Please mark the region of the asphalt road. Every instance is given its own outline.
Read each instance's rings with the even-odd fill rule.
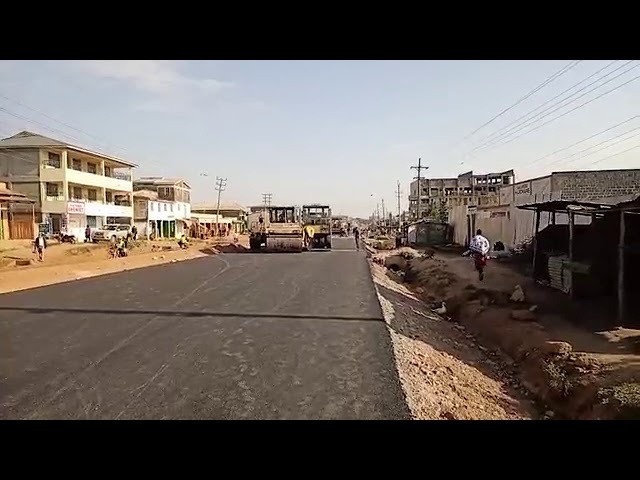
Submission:
[[[0,295],[0,418],[65,419],[404,419],[410,417],[397,376],[390,340],[375,293],[364,253],[353,251],[353,240],[335,238],[333,251],[318,251],[295,254],[225,254]]]

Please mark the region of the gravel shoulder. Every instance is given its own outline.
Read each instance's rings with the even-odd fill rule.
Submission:
[[[386,322],[390,331],[399,375],[413,419],[435,420],[440,419],[533,419],[538,417],[536,406],[529,399],[525,390],[516,382],[507,365],[503,364],[499,356],[488,351],[476,343],[473,337],[465,332],[464,328],[441,318],[407,289],[387,276],[386,269],[370,261],[372,275]]]

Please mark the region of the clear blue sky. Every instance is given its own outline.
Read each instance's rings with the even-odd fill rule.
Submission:
[[[26,129],[116,155],[139,164],[138,175],[182,176],[194,186],[194,202],[214,199],[213,182],[216,175],[229,178],[225,198],[247,204],[259,203],[263,192],[271,192],[275,203],[329,202],[337,212],[368,217],[381,197],[395,208],[396,180],[401,180],[402,206],[406,209],[408,185],[413,173],[408,169],[420,156],[430,168],[428,176],[453,176],[471,169],[479,173],[514,168],[519,181],[555,170],[640,167],[640,149],[592,164],[604,157],[640,144],[639,136],[589,156],[565,157],[640,125],[640,118],[579,146],[538,162],[532,161],[639,114],[640,81],[636,81],[513,142],[467,156],[469,152],[496,131],[612,62],[585,60],[463,143],[465,136],[516,101],[571,61],[556,61],[0,61],[0,135],[7,136]],[[637,68],[532,125],[530,129],[640,74]],[[634,62],[602,80],[599,85],[639,63]],[[619,61],[581,87],[627,62]],[[12,102],[17,101],[49,116],[47,117]],[[85,133],[72,129],[54,120],[63,122]]]

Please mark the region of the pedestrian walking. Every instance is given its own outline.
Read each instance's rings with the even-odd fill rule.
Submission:
[[[90,243],[91,241],[91,228],[88,224],[85,230],[85,243]]]

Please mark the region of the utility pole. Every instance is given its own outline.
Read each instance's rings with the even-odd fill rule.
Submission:
[[[220,236],[220,203],[221,193],[225,190],[226,186],[227,178],[216,177],[216,185],[214,189],[218,191],[217,204],[217,209],[216,224],[217,236]]]
[[[380,205],[379,202],[376,206],[376,214],[377,222],[379,225],[380,219]]]
[[[382,210],[383,226],[386,226],[387,220],[385,210],[384,200],[382,197],[381,201],[382,205]]]
[[[416,216],[418,221],[420,220],[420,216],[421,184],[421,171],[430,168],[427,166],[423,166],[421,163],[421,158],[419,157],[417,166],[412,166],[409,168],[417,170],[417,177],[413,178],[418,180],[418,195],[416,209]]]
[[[397,189],[396,194],[397,198],[398,218],[398,227],[400,226],[401,218],[401,197],[400,182],[398,179],[397,184]]]

